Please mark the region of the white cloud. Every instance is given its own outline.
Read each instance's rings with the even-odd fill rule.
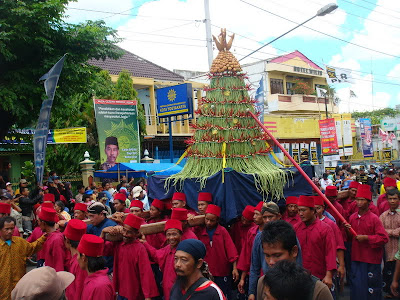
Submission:
[[[354,83],[348,87],[342,88],[338,88],[336,92],[341,101],[339,105],[339,110],[342,114],[344,112],[365,111],[370,111],[375,109],[379,109],[388,107],[391,100],[392,95],[386,92],[375,92],[372,98],[372,87],[371,80],[373,80],[373,76],[369,74],[368,75],[354,78]],[[357,97],[350,98],[350,89],[354,92]]]
[[[355,33],[350,42],[372,49],[397,56],[400,56],[400,17],[394,13],[387,10],[382,10],[381,6],[394,11],[400,11],[400,1],[386,0],[378,0],[376,8],[370,13],[364,22],[364,27],[361,33]],[[355,46],[356,45],[347,44],[342,49],[342,53],[344,57],[353,57],[356,55],[358,60],[365,60],[385,58],[387,59],[392,57]],[[373,22],[377,21],[382,23]]]
[[[357,71],[361,69],[361,67],[357,60],[350,58],[345,59],[341,54],[336,54],[338,55],[334,55],[331,60],[328,64],[329,66],[333,66],[341,68],[349,69]]]
[[[129,51],[169,69],[208,70],[205,27],[204,23],[193,21],[204,19],[204,2],[199,0],[189,0],[185,1],[173,0],[160,0],[145,3],[138,9],[137,14],[144,17],[129,18],[125,23],[126,16],[116,15],[106,19],[107,24],[124,24],[117,28],[121,37],[126,39],[119,45]],[[293,28],[295,24],[273,16],[238,0],[211,0],[210,5],[210,11],[213,35],[218,35],[220,29],[216,26],[222,26],[243,36],[236,35],[232,50],[238,59],[261,46],[257,41],[267,42]],[[307,3],[306,9],[302,1],[292,0],[272,0],[267,3],[263,0],[249,1],[249,2],[299,23],[305,20],[325,4],[332,2],[332,0],[320,0],[321,4]],[[118,6],[113,7],[108,0],[81,0],[70,4],[71,7],[103,11],[120,12],[133,7],[132,0],[118,0]],[[316,18],[308,23],[309,26],[337,36],[342,34],[336,25],[342,24],[346,17],[343,11],[337,10],[334,14]],[[106,14],[85,12],[69,9],[66,13],[71,15],[69,22],[85,19],[97,19],[110,16]],[[327,37],[301,27],[286,36],[289,37],[302,37],[307,44],[309,39],[322,39]],[[278,52],[272,45],[264,48],[259,52],[246,59],[242,63],[249,63],[259,59],[263,59],[276,56]],[[184,37],[180,39],[159,35]],[[189,25],[187,20],[193,20]],[[214,50],[214,57],[218,54]]]
[[[396,64],[398,65],[395,65],[391,71],[389,72],[387,76],[389,80],[397,81],[400,82],[400,64]]]

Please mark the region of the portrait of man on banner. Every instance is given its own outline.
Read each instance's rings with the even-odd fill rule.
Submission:
[[[106,138],[104,151],[106,155],[106,161],[101,165],[101,169],[106,170],[116,165],[118,156],[119,154],[119,147],[118,140],[115,136],[110,136]]]

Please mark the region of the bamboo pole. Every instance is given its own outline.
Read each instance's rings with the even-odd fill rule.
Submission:
[[[247,112],[255,119],[255,120],[258,124],[268,135],[284,154],[287,157],[300,173],[312,187],[317,194],[322,197],[325,203],[329,208],[333,210],[333,211],[344,224],[349,224],[346,220],[326,197],[318,188],[314,183],[299,165],[290,155],[278,141],[268,130],[260,121],[255,114],[250,111]],[[353,236],[357,236],[357,234],[353,228],[350,228],[350,232]]]

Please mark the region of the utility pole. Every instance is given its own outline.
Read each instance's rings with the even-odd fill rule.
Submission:
[[[212,43],[211,24],[209,6],[209,0],[204,0],[205,15],[204,24],[205,22],[206,32],[207,49],[208,55],[208,61],[209,67],[210,69],[212,64],[213,58],[213,48]]]
[[[328,112],[328,101],[327,94],[326,92],[324,97],[325,99],[325,107],[326,119],[330,118],[329,117]]]

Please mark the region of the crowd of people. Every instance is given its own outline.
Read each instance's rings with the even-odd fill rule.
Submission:
[[[323,197],[307,195],[287,196],[282,207],[274,202],[260,202],[255,206],[246,205],[236,220],[226,224],[222,218],[223,212],[213,194],[206,192],[198,192],[198,207],[188,207],[185,193],[175,192],[171,199],[148,199],[145,179],[137,182],[123,178],[117,186],[105,181],[99,186],[78,186],[74,197],[69,183],[63,183],[53,171],[44,185],[29,190],[27,181],[22,179],[16,192],[7,183],[0,193],[0,300],[19,299],[97,299],[102,300],[121,299],[193,299],[314,299],[323,300],[336,299],[345,285],[350,287],[352,299],[382,299],[383,293],[389,298],[398,297],[400,274],[400,252],[398,247],[400,232],[400,198],[398,174],[393,168],[377,174],[373,185],[369,179],[375,171],[371,168],[369,173],[361,169],[356,171],[344,165],[333,179],[327,173],[321,180],[321,189],[330,203],[325,202]],[[26,259],[36,253],[37,269],[26,274]],[[380,194],[376,206],[373,200],[375,192]]]

